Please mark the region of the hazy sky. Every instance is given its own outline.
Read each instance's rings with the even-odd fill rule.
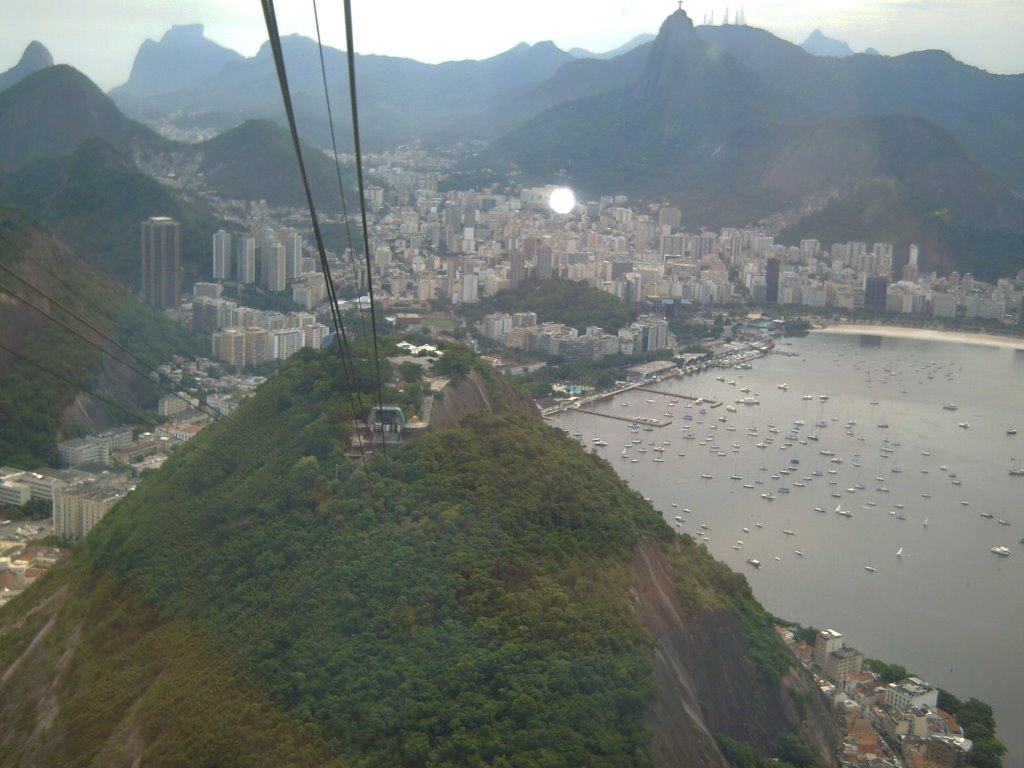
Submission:
[[[678,6],[674,0],[513,0],[501,4],[490,0],[444,0],[432,3],[410,0],[353,0],[356,52],[402,56],[430,62],[493,56],[521,42],[552,40],[563,49],[582,47],[598,52],[613,49],[641,33],[656,33],[663,19]],[[0,72],[16,63],[26,45],[35,38],[48,47],[57,62],[74,65],[107,90],[126,81],[139,46],[147,38],[159,39],[172,24],[203,22],[208,37],[249,57],[267,39],[259,0],[0,0]],[[962,61],[998,73],[1024,73],[1024,48],[1019,39],[1024,27],[1024,0],[745,0],[746,23],[770,30],[781,38],[801,43],[814,28],[848,43],[856,52],[870,46],[887,56],[929,48],[945,49]],[[283,33],[296,32],[313,37],[312,0],[278,0],[279,24]],[[344,48],[341,2],[319,2],[321,28],[326,44]],[[719,24],[728,6],[731,19],[740,1],[685,0],[683,7],[698,25],[713,11]]]

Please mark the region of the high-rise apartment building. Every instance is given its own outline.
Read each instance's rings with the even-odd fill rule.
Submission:
[[[816,637],[813,655],[813,662],[815,667],[820,670],[824,670],[827,659],[829,654],[843,647],[842,634],[833,629],[826,629],[818,632]]]
[[[463,276],[462,285],[462,301],[465,303],[475,303],[480,300],[478,294],[479,282],[479,276],[474,273],[467,273]]]
[[[74,541],[83,538],[106,514],[113,505],[127,494],[128,488],[122,483],[112,480],[100,480],[80,483],[55,490],[53,502],[53,516],[54,532],[57,536]]]
[[[303,329],[299,328],[291,328],[289,329],[276,330],[271,333],[271,355],[274,359],[281,360],[285,360],[304,346],[305,336]]]
[[[228,328],[213,334],[211,338],[213,355],[216,359],[239,368],[244,367],[246,363],[245,352],[245,333],[243,328]]]
[[[286,290],[286,247],[276,242],[271,243],[265,242],[261,254],[262,282],[269,291],[276,292]]]
[[[254,238],[250,237],[239,237],[236,242],[237,266],[237,273],[236,278],[238,283],[246,285],[255,283],[257,278],[256,269],[256,242]]]
[[[916,281],[919,275],[919,269],[918,262],[919,250],[917,245],[911,244],[909,247],[908,261],[904,266],[902,275],[904,280],[913,282]]]
[[[220,230],[213,235],[212,244],[212,276],[214,280],[226,280],[230,279],[232,275],[231,268],[231,235],[224,230]]]
[[[553,252],[551,247],[546,243],[537,246],[535,255],[536,275],[538,279],[544,280],[552,278],[553,268]]]
[[[267,361],[271,353],[271,341],[270,332],[260,327],[249,327],[244,330],[245,338],[245,365],[255,366]]]
[[[290,232],[284,236],[284,243],[286,251],[286,266],[285,271],[287,279],[294,279],[299,277],[302,272],[303,240],[301,234]]]
[[[180,305],[181,259],[180,223],[169,217],[152,217],[141,223],[141,290],[144,303],[162,309],[178,309]]]
[[[509,279],[510,287],[514,289],[525,279],[526,273],[525,254],[520,251],[513,251],[509,253]]]
[[[766,303],[778,303],[779,293],[780,263],[780,259],[772,257],[766,260],[766,266],[765,278],[766,286]]]
[[[869,311],[882,312],[886,311],[886,299],[888,283],[888,277],[877,275],[872,275],[865,278],[865,289],[864,308]]]

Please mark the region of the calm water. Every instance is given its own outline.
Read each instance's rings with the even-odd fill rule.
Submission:
[[[654,386],[660,391],[724,401],[717,409],[650,392],[634,391],[593,408],[617,417],[639,415],[673,420],[670,426],[632,433],[627,422],[578,413],[564,414],[556,424],[581,433],[588,446],[599,437],[609,444],[598,449],[626,481],[648,498],[679,529],[706,540],[710,552],[747,576],[757,596],[770,612],[809,625],[834,628],[865,655],[901,664],[923,678],[962,697],[975,696],[994,705],[1001,739],[1008,745],[1007,768],[1024,767],[1024,545],[1023,476],[1008,475],[1018,457],[1024,465],[1024,352],[954,343],[817,333],[778,347],[785,352],[754,361],[751,370],[714,371]],[[989,550],[1000,544],[1013,553],[1001,558]],[[749,394],[761,402],[753,406],[734,403]],[[748,557],[762,562],[759,570],[746,563]],[[853,516],[835,514],[837,504]]]

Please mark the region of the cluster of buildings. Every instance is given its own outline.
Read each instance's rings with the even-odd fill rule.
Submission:
[[[898,255],[891,243],[824,243],[804,238],[797,247],[777,244],[773,235],[751,227],[689,233],[681,230],[682,212],[677,206],[658,204],[637,208],[622,194],[579,203],[567,214],[554,213],[548,204],[553,187],[522,188],[514,192],[466,190],[438,191],[447,174],[444,161],[417,150],[404,150],[367,157],[371,173],[384,184],[367,188],[369,259],[327,253],[334,280],[361,294],[371,281],[382,306],[397,317],[438,302],[473,303],[531,279],[565,278],[585,282],[653,313],[626,329],[576,329],[527,321],[518,314],[490,315],[481,323],[480,334],[514,347],[582,359],[661,348],[669,344],[664,319],[685,308],[758,303],[923,315],[941,319],[960,317],[994,320],[1020,317],[1021,283],[1006,277],[991,285],[957,273],[944,276],[922,271],[917,245]],[[329,330],[312,312],[327,299],[324,276],[298,228],[276,226],[265,207],[253,210],[232,232],[221,230],[212,235],[211,282],[196,283],[192,301],[181,306],[180,224],[164,216],[142,222],[142,294],[148,304],[182,311],[196,333],[210,336],[213,358],[240,368],[286,358],[302,347],[318,347]],[[283,313],[248,308],[228,296],[248,285],[289,297],[307,312]]]
[[[315,260],[305,252],[302,234],[294,229],[262,226],[257,233],[233,234],[221,229],[212,236],[212,276],[215,281],[234,283],[241,286],[257,285],[274,294],[289,291],[294,302],[308,309],[320,303],[326,296],[323,274],[315,270]]]
[[[290,290],[292,300],[309,309],[325,299],[326,293],[322,274],[315,271],[313,259],[305,254],[302,235],[294,229],[263,227],[256,233],[231,234],[221,229],[212,236],[212,276],[215,281],[243,286],[258,286],[272,293],[282,293]],[[154,215],[141,223],[141,281],[140,290],[144,303],[165,310],[180,310],[182,301],[181,224],[172,218]]]
[[[139,432],[127,425],[96,434],[57,443],[60,468],[43,467],[30,470],[8,467],[0,468],[0,504],[21,507],[33,500],[45,501],[52,509],[52,532],[67,541],[83,539],[117,502],[136,487],[138,475],[144,470],[158,468],[174,448],[191,439],[211,422],[210,410],[199,410],[198,400],[184,391],[160,398],[158,412],[168,419],[152,432]],[[237,403],[233,400],[224,403],[224,412],[229,412]]]
[[[641,317],[615,334],[609,334],[599,327],[590,325],[582,335],[575,327],[553,322],[539,323],[535,312],[522,312],[512,314],[496,313],[485,316],[479,327],[479,332],[485,337],[499,341],[510,347],[552,356],[558,355],[568,359],[594,360],[612,354],[634,355],[642,351],[652,351],[671,347],[668,323],[663,317],[650,315]]]
[[[5,546],[0,551],[0,606],[2,606],[30,585],[63,556],[63,550],[54,547],[34,545],[7,547],[4,541]]]
[[[824,694],[830,698],[842,717],[845,737],[842,758],[843,765],[859,768],[880,768],[902,766],[913,768],[958,768],[968,764],[973,745],[953,716],[938,706],[939,691],[916,676],[885,684],[872,672],[864,668],[864,655],[856,649],[845,646],[842,634],[833,629],[818,631],[813,647],[794,639],[793,634],[782,630],[782,635],[793,652],[815,675]]]
[[[226,364],[240,369],[259,365],[269,360],[285,360],[304,347],[320,348],[330,330],[310,312],[282,312],[250,308],[220,296],[221,285],[197,282],[195,298],[191,304],[191,326],[197,334],[209,334],[213,357]]]
[[[751,227],[689,233],[681,231],[682,211],[673,205],[653,205],[640,210],[621,194],[576,204],[569,214],[552,213],[548,203],[553,187],[524,188],[515,193],[470,190],[438,191],[445,169],[423,152],[403,151],[369,157],[373,174],[387,185],[369,189],[371,277],[391,306],[422,306],[436,299],[469,304],[527,280],[559,277],[583,281],[634,304],[646,303],[669,315],[676,305],[718,306],[742,303],[799,305],[813,307],[998,320],[1020,312],[1020,283],[1008,278],[991,285],[957,273],[942,277],[922,270],[917,245],[898,255],[891,243],[850,242],[827,245],[810,238],[793,247],[777,244],[772,234]],[[360,267],[356,287],[361,289],[366,276]]]
[[[975,280],[969,272],[961,276],[957,271],[941,278],[935,273],[921,273],[919,269],[919,249],[915,244],[909,247],[906,262],[897,276],[893,267],[893,245],[886,243],[876,243],[870,248],[863,242],[836,243],[826,250],[818,240],[802,240],[799,247],[771,247],[762,272],[759,264],[748,262],[742,266],[741,278],[754,303],[772,303],[809,306],[813,308],[862,309],[874,312],[923,315],[941,319],[963,318],[1001,321],[1009,315],[1015,320],[1019,319],[1021,293],[1018,281],[1003,277],[994,285]]]
[[[185,319],[191,318],[191,326],[194,333],[210,336],[212,356],[217,360],[240,369],[273,360],[283,361],[303,347],[319,348],[330,329],[318,320],[315,314],[308,312],[282,312],[249,308],[223,297],[223,284],[201,282],[194,285],[194,296],[190,306],[185,307]]]
[[[71,541],[81,539],[102,519],[112,506],[136,486],[130,472],[118,472],[93,466],[91,471],[84,469],[56,469],[44,467],[29,471],[8,467],[0,468],[0,501],[11,506],[24,506],[29,500],[38,499],[51,505],[54,534]]]
[[[42,501],[52,509],[52,533],[70,542],[84,538],[115,504],[134,489],[143,470],[158,468],[174,448],[190,440],[208,426],[217,413],[228,415],[238,407],[240,400],[267,379],[259,376],[213,375],[214,362],[205,358],[193,361],[176,358],[156,369],[161,378],[183,385],[188,378],[207,393],[205,406],[193,395],[185,391],[174,392],[159,399],[156,410],[165,420],[151,432],[138,430],[128,425],[57,443],[60,468],[43,467],[32,470],[0,466],[0,505],[22,507],[34,500]],[[20,574],[16,579],[19,589],[29,582]],[[0,589],[4,586],[2,572],[4,563],[0,559]],[[28,536],[17,533],[14,541],[23,540]]]

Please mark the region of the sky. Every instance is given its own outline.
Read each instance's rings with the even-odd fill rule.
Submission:
[[[522,42],[554,41],[563,51],[577,46],[596,52],[611,50],[643,33],[656,33],[664,19],[678,7],[676,0],[516,0],[502,4],[489,0],[447,0],[435,3],[410,0],[353,0],[355,51],[406,57],[429,63],[462,59],[478,59],[496,55]],[[15,64],[30,41],[38,40],[50,50],[56,62],[74,65],[106,90],[127,81],[137,49],[147,38],[158,39],[174,24],[203,23],[207,38],[250,57],[267,38],[259,0],[0,0],[0,73]],[[886,56],[932,48],[945,50],[964,62],[998,74],[1024,74],[1024,46],[1019,43],[1024,24],[1024,0],[744,0],[747,25],[760,27],[799,45],[815,29],[848,43],[856,52],[871,46]],[[285,0],[276,4],[281,33],[299,33],[315,38],[312,0]],[[683,8],[698,25],[713,13],[715,23],[721,23],[727,9],[731,20],[742,0],[684,0]],[[325,44],[345,48],[341,2],[319,3],[320,25]]]

